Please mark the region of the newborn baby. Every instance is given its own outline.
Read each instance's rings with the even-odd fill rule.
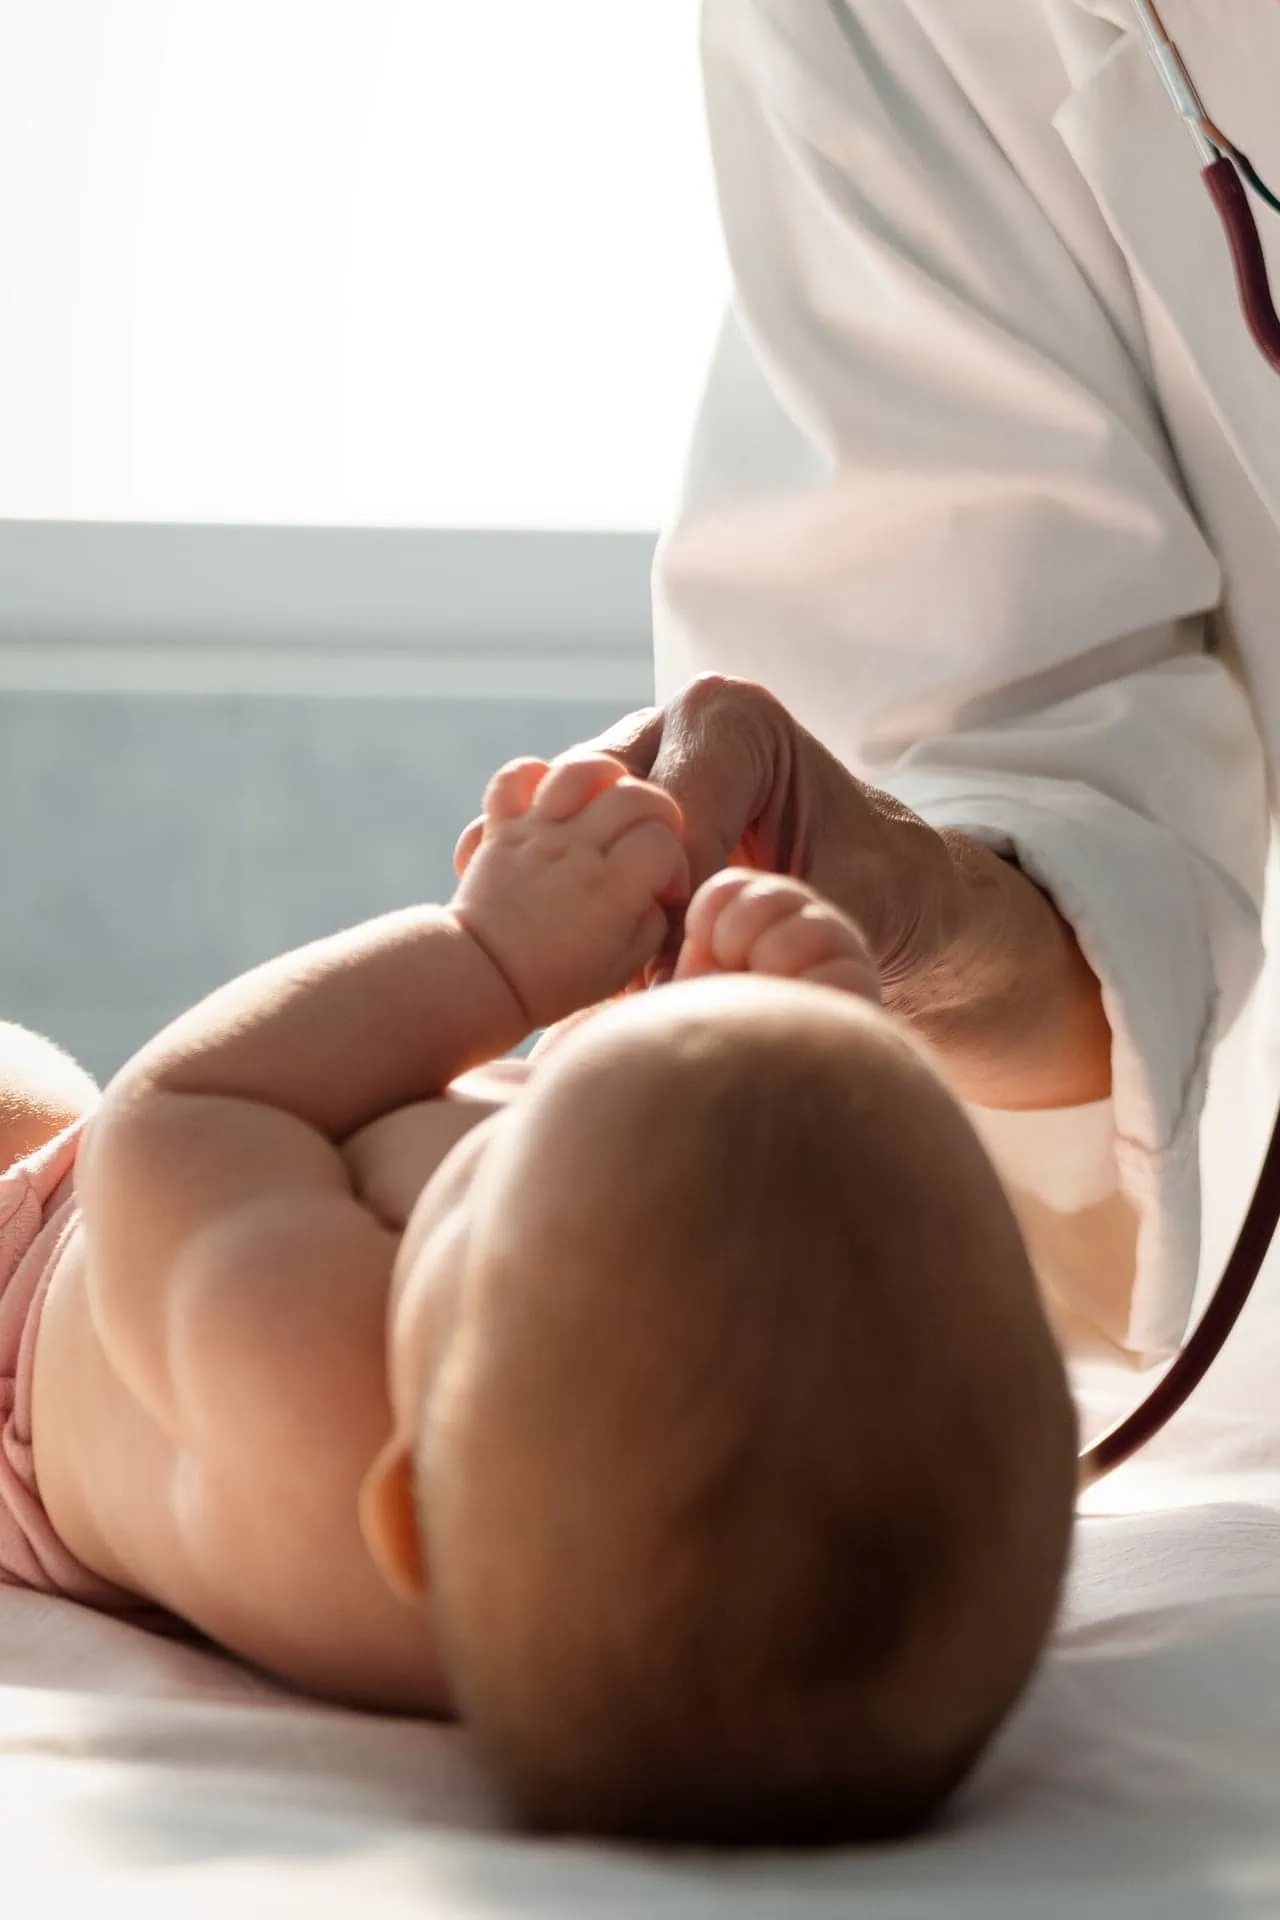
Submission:
[[[0,1183],[37,1196],[29,1250],[0,1268],[0,1327],[25,1302],[2,1438],[21,1485],[8,1511],[46,1585],[107,1605],[156,1604],[300,1685],[364,1708],[466,1716],[518,1816],[543,1828],[715,1841],[839,1839],[898,1832],[927,1817],[969,1768],[1025,1682],[1053,1619],[1076,1485],[1072,1404],[1013,1217],[971,1128],[922,1050],[882,1012],[858,929],[796,881],[730,869],[690,903],[675,984],[616,1001],[658,951],[688,882],[675,803],[601,754],[504,768],[487,792],[484,833],[449,908],[411,908],[282,957],[224,988],[166,1030],[126,1067],[90,1116]],[[533,1031],[573,1016],[523,1065],[498,1058]],[[81,1139],[72,1201],[63,1177]]]

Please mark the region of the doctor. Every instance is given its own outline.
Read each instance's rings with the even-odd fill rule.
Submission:
[[[1199,1231],[1198,1135],[1210,1059],[1248,997],[1262,959],[1260,911],[1269,832],[1267,769],[1280,759],[1280,386],[1240,319],[1229,256],[1188,140],[1121,0],[703,0],[707,113],[735,295],[693,443],[681,513],[659,549],[655,601],[659,698],[708,670],[717,675],[610,738],[683,799],[703,872],[743,840],[750,859],[806,873],[860,917],[885,969],[887,999],[941,1047],[1015,1196],[1042,1275],[1066,1331],[1149,1361],[1179,1342],[1196,1283]],[[1266,175],[1280,176],[1280,6],[1269,0],[1166,0],[1161,12],[1212,115]],[[1274,280],[1280,280],[1280,218],[1262,213]]]

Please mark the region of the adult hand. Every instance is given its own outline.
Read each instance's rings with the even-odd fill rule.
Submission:
[[[1097,980],[1051,901],[1014,865],[957,830],[936,831],[896,798],[854,777],[765,688],[706,674],[685,686],[665,707],[629,715],[590,744],[670,793],[681,807],[692,888],[725,864],[736,863],[799,877],[837,905],[861,930],[876,966],[885,1005],[909,1022],[943,1054],[959,1093],[979,1103],[1014,1108],[1066,1106],[1104,1098],[1110,1090],[1110,1034]],[[674,921],[657,967],[669,973],[678,952],[682,928]]]
[[[742,864],[799,877],[835,903],[861,930],[876,966],[885,1006],[912,1024],[945,1058],[958,1092],[977,1103],[1014,1108],[1067,1106],[1104,1098],[1110,1089],[1110,1035],[1097,980],[1053,904],[1016,868],[961,832],[933,829],[896,798],[855,778],[761,686],[708,674],[689,683],[664,706],[628,715],[586,746],[616,756],[631,773],[667,790],[682,810],[691,889],[726,864]],[[649,977],[669,977],[680,949],[683,919],[673,911],[666,943]],[[481,838],[478,821],[460,839],[457,860],[462,871]]]
[[[961,903],[956,873],[942,838],[896,799],[856,779],[761,686],[708,673],[690,682],[666,706],[633,712],[572,753],[609,753],[633,774],[666,790],[681,808],[691,893],[728,863],[803,879],[855,919],[868,944],[888,1003],[902,1002],[954,937]],[[650,969],[650,980],[669,977],[679,956],[684,913],[674,908],[665,945]],[[464,874],[483,837],[483,821],[475,820],[459,839],[454,865]]]
[[[663,708],[631,713],[589,744],[620,759],[630,772],[667,790],[681,807],[692,889],[728,863],[801,878],[856,921],[870,948],[887,1002],[905,1010],[962,931],[965,902],[962,880],[945,839],[894,797],[853,777],[766,689],[748,682],[706,674],[688,684]],[[659,966],[674,964],[682,929],[675,923]]]

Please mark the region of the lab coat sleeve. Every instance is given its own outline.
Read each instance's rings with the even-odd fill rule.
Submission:
[[[1180,1339],[1196,1284],[1199,1233],[1198,1125],[1213,1042],[1243,1003],[1258,968],[1267,817],[1262,755],[1245,696],[1206,640],[1220,575],[1180,483],[1122,292],[1110,298],[1014,168],[902,0],[707,0],[703,21],[703,74],[734,306],[713,362],[678,519],[661,544],[654,582],[659,694],[706,668],[762,680],[857,774],[893,791],[935,825],[962,828],[1013,858],[1058,904],[1101,982],[1114,1037],[1112,1101],[1046,1115],[974,1115],[1020,1212],[1054,1311],[1142,1362],[1166,1354]]]

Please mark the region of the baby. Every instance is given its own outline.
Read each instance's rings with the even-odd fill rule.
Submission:
[[[365,1708],[467,1718],[519,1818],[543,1828],[704,1841],[833,1840],[896,1833],[925,1819],[964,1775],[1023,1686],[1055,1612],[1073,1511],[1075,1422],[1062,1370],[1003,1191],[962,1113],[923,1051],[884,1014],[857,927],[795,880],[730,868],[693,897],[673,985],[631,995],[689,889],[677,807],[605,755],[583,752],[556,763],[514,762],[495,777],[452,905],[400,911],[272,961],[218,991],[142,1049],[87,1115],[0,1177],[0,1577],[107,1606],[157,1605],[303,1688]],[[529,1066],[498,1057],[556,1022]]]

